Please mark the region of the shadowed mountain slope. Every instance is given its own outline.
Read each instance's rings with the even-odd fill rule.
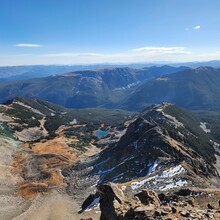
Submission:
[[[103,106],[112,107],[121,102],[126,97],[135,90],[136,87],[146,81],[162,75],[179,71],[188,68],[186,67],[180,67],[178,68],[166,66],[160,67],[153,67],[141,69],[122,68],[118,68],[94,70],[78,71],[71,73],[67,73],[60,75],[52,76],[44,78],[13,82],[0,84],[0,102],[4,102],[15,97],[37,98],[49,101],[70,108],[83,108]]]
[[[166,76],[160,77],[147,82],[142,85],[123,103],[120,107],[132,110],[142,110],[145,106],[157,103],[166,102],[171,102],[183,107],[193,110],[220,110],[220,86],[220,69],[214,69],[210,67],[199,67],[199,68],[187,70]]]

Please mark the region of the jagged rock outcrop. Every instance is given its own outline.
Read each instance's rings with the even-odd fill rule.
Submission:
[[[103,185],[98,186],[96,196],[100,196],[100,204],[101,216],[100,220],[148,220],[159,219],[163,220],[168,219],[178,219],[182,220],[187,219],[220,219],[220,214],[218,200],[220,193],[219,191],[213,190],[194,189],[186,188],[175,192],[170,194],[159,194],[159,196],[156,192],[149,190],[141,190],[138,194],[126,193],[120,189],[119,185],[112,183],[108,183]]]
[[[126,219],[124,220],[141,219],[150,216],[154,213],[155,209],[160,206],[160,201],[157,195],[154,191],[143,190],[143,191],[133,196],[126,196],[121,189],[119,189],[117,185],[113,183],[109,183],[97,187],[98,193],[100,196],[100,202],[101,216],[100,220],[119,220]]]

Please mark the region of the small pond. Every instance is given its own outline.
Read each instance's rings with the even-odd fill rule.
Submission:
[[[98,130],[95,134],[96,137],[100,139],[106,136],[107,134],[108,136],[109,131],[105,130]]]

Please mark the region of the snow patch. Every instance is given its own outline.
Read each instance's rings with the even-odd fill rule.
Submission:
[[[161,175],[159,175],[159,177],[164,178],[172,177],[186,172],[186,170],[181,166],[183,165],[177,165],[179,166],[171,167],[170,169],[163,171]]]
[[[163,109],[164,111],[164,107],[165,108],[170,105],[169,103],[165,103],[164,105],[157,109],[155,110],[162,113],[164,117],[166,117],[168,119],[169,123],[175,126],[175,128],[182,127],[184,127],[183,123],[179,122],[175,117],[168,114],[164,113]]]
[[[158,165],[158,162],[156,161],[152,164],[153,163],[149,164],[148,165],[149,169],[147,175],[148,176],[152,174],[156,169]]]
[[[98,197],[94,199],[93,202],[83,211],[90,211],[95,207],[99,206],[100,198],[101,197]]]
[[[210,139],[210,141],[213,145],[214,148],[218,148],[220,145],[220,144]]]
[[[69,124],[73,125],[77,124],[77,120],[76,119],[72,119],[74,120],[69,123]]]
[[[131,183],[131,186],[130,186],[132,190],[136,190],[143,186],[148,182],[154,180],[154,184],[157,185],[158,183],[162,183],[163,184],[162,188],[165,188],[162,190],[167,190],[167,189],[172,186],[170,185],[171,183],[175,185],[175,187],[179,187],[182,184],[186,185],[187,183],[186,181],[178,180],[178,181],[171,178],[184,173],[187,171],[181,166],[183,165],[178,165],[174,167],[172,167],[162,172],[161,174],[153,176],[154,177],[147,177],[147,178],[140,181],[136,181]],[[158,165],[156,161],[154,163],[154,167]],[[167,187],[167,188],[164,187],[168,186]]]
[[[200,127],[205,133],[209,133],[212,131],[206,127],[207,123],[205,122],[200,122]]]
[[[179,180],[175,182],[173,182],[171,183],[166,185],[166,186],[159,187],[159,190],[164,191],[166,191],[174,188],[186,186],[187,185],[187,181],[185,180]]]
[[[160,81],[166,81],[170,79],[167,77],[160,77],[155,80]]]
[[[169,118],[169,122],[177,128],[178,127],[184,127],[183,123],[179,122],[176,118],[170,115],[166,114],[163,112],[163,114],[168,120]]]
[[[178,130],[178,135],[182,137],[183,139],[184,137],[184,135],[179,131]]]
[[[130,89],[131,88],[141,83],[140,82],[139,80],[138,82],[129,84],[126,86],[113,89],[113,91],[122,90]]]

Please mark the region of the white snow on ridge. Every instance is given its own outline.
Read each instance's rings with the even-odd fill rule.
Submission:
[[[209,133],[212,131],[206,127],[207,123],[205,122],[200,122],[200,127],[205,133]]]
[[[210,139],[210,141],[213,145],[215,147],[219,147],[220,145],[220,144]]]
[[[159,104],[156,104],[155,107],[157,110],[155,111],[162,112],[163,112],[164,108],[168,107],[169,106],[173,104],[167,103],[163,103],[163,105]]]
[[[159,190],[164,191],[175,188],[180,187],[186,186],[187,185],[187,181],[185,180],[178,180],[178,181],[170,183],[165,186],[161,187],[159,187]]]
[[[131,186],[130,186],[132,190],[135,190],[143,186],[146,182],[150,181],[150,178],[146,178],[148,179],[145,179],[141,181],[137,182],[137,181],[131,183]]]
[[[174,177],[181,174],[183,174],[187,171],[181,166],[183,165],[178,165],[174,167],[172,167],[162,172],[161,174],[150,177],[148,177],[140,181],[136,181],[131,183],[131,186],[130,186],[132,190],[136,190],[138,189],[148,182],[152,181],[153,180],[155,185],[157,185],[159,183],[163,183],[164,185],[163,187],[159,187],[160,190],[163,191],[173,188],[187,185],[187,181],[179,180],[176,181],[172,178]],[[155,163],[156,165],[156,160]]]
[[[163,112],[162,112],[164,116],[168,119],[170,120],[168,121],[176,127],[176,128],[179,127],[184,127],[183,123],[179,122],[176,118],[170,115],[166,114]]]
[[[163,171],[161,175],[159,175],[160,178],[164,178],[173,177],[180,174],[184,173],[187,171],[181,166],[183,165],[177,165],[179,166],[171,167],[170,169]]]
[[[179,122],[176,118],[168,114],[165,114],[163,110],[165,110],[163,109],[171,104],[167,103],[165,105],[157,109],[156,111],[160,112],[164,115],[163,116],[167,118],[169,122],[177,128],[178,127],[184,127],[183,123]]]
[[[148,165],[149,169],[147,175],[148,176],[152,174],[156,169],[158,165],[158,162],[156,161],[152,164],[150,164]]]
[[[74,120],[68,123],[72,125],[78,124],[77,123],[77,119],[72,119]]]
[[[167,77],[160,77],[155,79],[158,81],[166,81],[170,79]]]
[[[121,87],[113,89],[113,91],[122,90],[130,89],[131,88],[141,83],[139,82],[141,81],[139,81],[135,83],[131,83],[123,87]]]

